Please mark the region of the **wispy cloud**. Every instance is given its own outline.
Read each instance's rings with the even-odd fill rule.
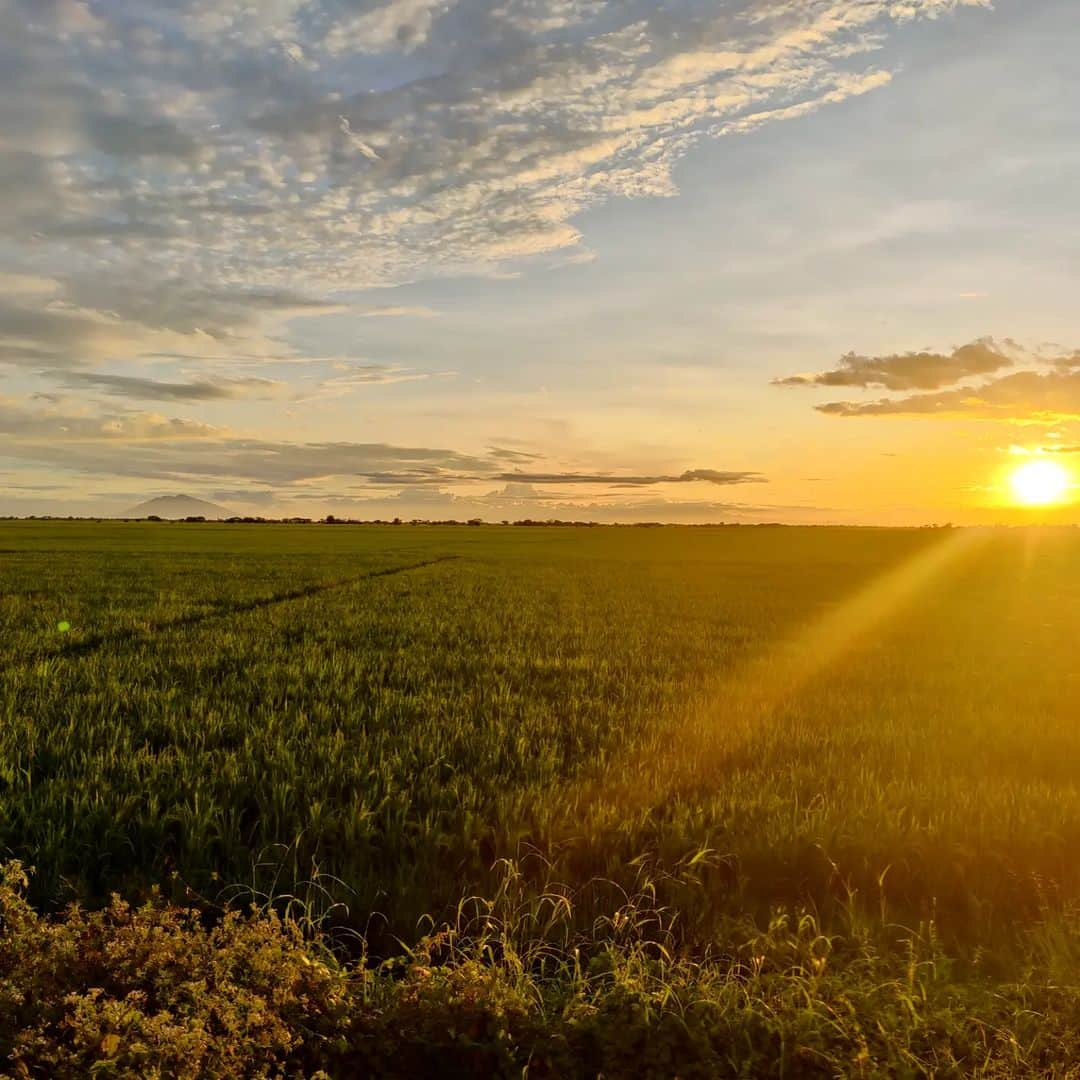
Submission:
[[[730,485],[765,482],[765,478],[758,473],[753,472],[723,471],[708,469],[692,469],[676,475],[622,475],[607,473],[585,473],[563,472],[548,473],[532,472],[510,472],[496,475],[497,480],[535,485],[602,485],[620,488],[647,487],[663,484],[677,484],[703,482],[718,485]]]
[[[365,318],[434,318],[440,314],[437,310],[421,305],[386,305],[361,309],[356,313]]]
[[[280,397],[288,393],[288,387],[279,381],[255,377],[220,379],[203,379],[175,382],[143,377],[80,371],[45,371],[37,374],[53,379],[61,386],[72,389],[88,388],[98,390],[108,395],[143,400],[186,401],[191,402],[228,400],[249,397]]]
[[[99,475],[200,484],[261,484],[281,487],[302,486],[312,495],[323,499],[351,483],[374,489],[435,489],[455,485],[506,483],[520,485],[579,484],[619,491],[662,484],[701,481],[722,486],[763,481],[758,473],[700,469],[672,475],[550,472],[506,472],[508,451],[497,446],[479,454],[445,448],[341,441],[297,442],[254,438],[243,433],[190,420],[137,411],[103,412],[62,401],[34,408],[14,399],[0,399],[0,455],[13,461]]]
[[[338,360],[331,363],[331,374],[319,379],[313,387],[307,388],[306,384],[296,392],[296,401],[311,401],[342,396],[367,387],[408,382],[420,382],[435,378],[454,377],[454,372],[441,372],[419,371],[393,365]]]
[[[451,272],[505,272],[508,261],[581,248],[574,217],[609,198],[672,194],[674,165],[695,142],[783,122],[886,84],[891,73],[871,64],[870,56],[896,24],[985,3],[981,0],[818,0],[702,5],[686,0],[659,8],[642,0],[364,0],[282,0],[258,5],[242,0],[182,0],[150,9],[139,0],[100,4],[6,0],[0,9],[0,238],[34,244],[34,264],[54,270],[68,315],[40,310],[41,326],[24,325],[20,340],[28,348],[55,341],[61,323],[71,353],[100,344],[103,322],[110,326],[113,359],[144,350],[148,333],[207,334],[220,342],[260,333],[263,317],[325,312],[328,302],[309,298]],[[406,306],[367,310],[368,316],[429,314]]]

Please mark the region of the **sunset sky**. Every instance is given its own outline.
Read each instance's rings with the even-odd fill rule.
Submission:
[[[244,514],[900,523],[1025,521],[1033,512],[1010,505],[1009,468],[1036,457],[1079,467],[1080,363],[1080,4],[1066,0],[165,0],[0,0],[0,513],[114,514],[155,495],[188,493]],[[1080,521],[1070,493],[1039,520]]]

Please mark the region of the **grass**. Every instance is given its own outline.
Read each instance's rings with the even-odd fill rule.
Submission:
[[[675,1056],[649,1065],[653,1075],[933,1075],[1069,1075],[1079,986],[1080,666],[1080,536],[1071,531],[973,533],[949,530],[432,528],[0,522],[0,850],[35,866],[26,893],[51,934],[90,916],[58,914],[71,899],[99,907],[114,889],[135,902],[197,904],[205,914],[254,898],[256,935],[277,916],[342,979],[344,1043],[319,1066],[349,1075],[364,1024],[414,1054],[452,1053],[433,1031],[465,1000],[486,1025],[474,1038],[492,1075],[518,1075],[553,1038],[583,1075],[631,1075],[649,1046]],[[274,1059],[317,1068],[294,1047]]]

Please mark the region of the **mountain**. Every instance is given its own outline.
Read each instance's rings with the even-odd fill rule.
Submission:
[[[136,519],[154,516],[169,520],[174,520],[190,517],[200,516],[211,520],[228,518],[234,516],[233,512],[214,503],[184,495],[158,496],[129,509],[122,517]]]

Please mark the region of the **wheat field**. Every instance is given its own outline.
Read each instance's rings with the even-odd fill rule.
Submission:
[[[645,1051],[616,1034],[642,1028],[645,1047],[663,1046],[666,1018],[701,1000],[737,1034],[676,1052],[682,1075],[1069,1074],[1080,957],[1075,906],[1080,896],[1080,536],[1074,530],[459,527],[10,522],[0,524],[0,851],[34,869],[22,894],[43,926],[63,926],[65,904],[98,908],[115,892],[131,903],[195,905],[209,918],[233,905],[298,922],[350,985],[362,968],[401,992],[419,966],[451,980],[433,1016],[463,978],[524,980],[540,1039],[551,1036],[551,1000],[586,1002],[602,1016],[627,978],[653,1006],[595,1027],[596,1074],[617,1075]],[[411,1021],[408,1039],[434,1047],[470,1075],[562,1075],[516,1028],[489,1060],[483,1033],[472,1033],[463,1066],[435,1035]],[[589,1054],[579,1047],[569,1057],[589,1076]]]

